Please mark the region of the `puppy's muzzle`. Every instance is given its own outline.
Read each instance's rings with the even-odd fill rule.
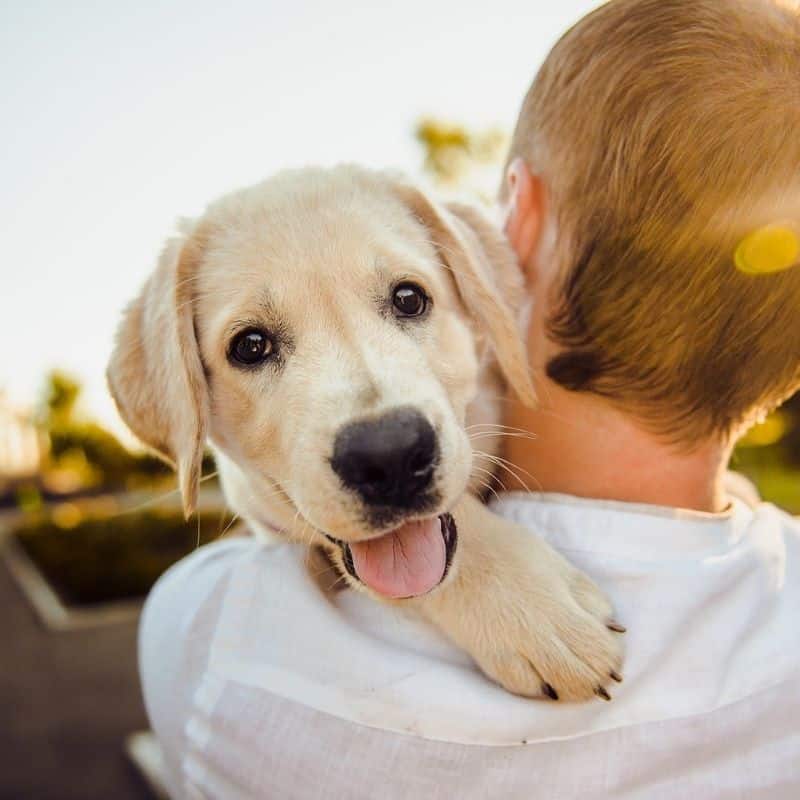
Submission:
[[[419,411],[409,407],[397,409],[376,418],[349,423],[340,430],[335,439],[331,466],[345,486],[356,493],[367,506],[389,508],[399,510],[417,510],[428,501],[439,453],[436,433],[431,425]]]

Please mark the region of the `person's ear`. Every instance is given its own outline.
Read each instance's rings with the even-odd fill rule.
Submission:
[[[505,214],[504,231],[508,240],[518,259],[519,263],[530,281],[533,277],[534,259],[543,226],[544,212],[544,192],[541,178],[533,176],[523,158],[515,158],[508,167],[506,177],[508,188],[508,203]]]

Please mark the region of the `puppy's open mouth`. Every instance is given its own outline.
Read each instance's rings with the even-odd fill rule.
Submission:
[[[327,538],[341,548],[345,567],[350,575],[380,595],[390,598],[399,599],[420,596],[430,591],[443,581],[447,574],[457,547],[457,528],[452,515],[446,513],[439,516],[406,523],[374,539],[355,543],[348,543],[329,536]]]

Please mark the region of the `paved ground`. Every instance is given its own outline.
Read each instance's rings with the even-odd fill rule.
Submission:
[[[147,726],[139,691],[135,659],[136,623],[127,623],[83,631],[49,632],[41,626],[0,560],[0,785],[0,800],[151,800],[150,795],[123,753],[124,736]]]

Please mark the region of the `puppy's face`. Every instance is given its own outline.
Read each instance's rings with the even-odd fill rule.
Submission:
[[[429,231],[392,195],[335,192],[332,186],[302,183],[271,191],[257,190],[212,210],[206,219],[206,238],[196,271],[195,326],[210,397],[209,438],[244,473],[262,478],[250,483],[272,493],[281,490],[312,528],[346,542],[371,538],[412,519],[435,516],[452,505],[467,483],[471,467],[471,447],[463,426],[466,405],[475,395],[477,374],[476,346],[454,284],[429,237]]]
[[[464,423],[467,406],[477,392],[480,356],[490,344],[507,379],[521,395],[530,394],[525,354],[514,318],[502,297],[520,292],[518,269],[499,235],[470,210],[438,207],[416,189],[380,174],[349,168],[288,173],[220,200],[181,238],[168,244],[157,271],[127,313],[109,369],[109,383],[123,417],[140,437],[177,463],[186,506],[193,507],[203,443],[207,436],[219,452],[228,500],[249,519],[270,519],[265,510],[281,509],[280,524],[323,534],[338,545],[339,564],[378,593],[396,597],[424,593],[444,579],[457,538],[448,511],[468,485],[473,456]],[[504,264],[505,286],[496,277]]]

